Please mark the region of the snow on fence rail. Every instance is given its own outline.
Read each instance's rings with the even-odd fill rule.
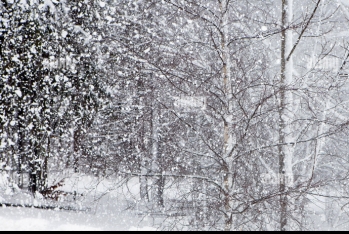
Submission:
[[[24,204],[16,204],[1,202],[0,205],[0,207],[14,207],[33,208],[50,210],[61,210],[74,211],[83,212],[87,212],[91,211],[91,208],[87,207],[88,208],[78,208],[71,206],[58,206],[42,205]]]

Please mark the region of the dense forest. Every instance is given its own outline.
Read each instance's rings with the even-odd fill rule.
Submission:
[[[7,199],[0,200],[0,204],[19,205],[9,197],[20,194],[43,199],[42,208],[63,207],[69,197],[73,197],[73,203],[89,195],[62,189],[70,178],[92,177],[112,183],[101,197],[114,190],[127,188],[130,182],[138,189],[123,194],[128,207],[143,216],[154,215],[159,219],[158,230],[279,230],[347,230],[349,210],[349,67],[349,0],[343,0],[54,0],[0,0],[0,174],[7,181],[0,184],[0,195]],[[94,184],[89,191],[98,188]]]

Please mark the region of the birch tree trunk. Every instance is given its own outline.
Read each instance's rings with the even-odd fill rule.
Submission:
[[[293,116],[292,110],[294,110],[293,105],[293,97],[290,87],[293,82],[292,72],[293,68],[292,55],[290,58],[289,56],[292,49],[292,31],[288,27],[292,21],[293,11],[293,0],[282,0],[282,23],[281,44],[281,67],[280,82],[279,105],[279,144],[278,148],[279,160],[279,181],[280,203],[280,231],[286,231],[287,219],[287,206],[288,202],[287,193],[287,184],[293,182],[289,179],[293,179],[292,168],[292,162],[294,147],[292,143],[293,142],[291,128],[290,124],[291,124]]]
[[[232,103],[232,92],[231,65],[231,61],[230,52],[228,46],[228,35],[229,25],[228,14],[229,0],[221,0],[220,3],[221,19],[220,23],[221,31],[221,53],[223,65],[222,70],[223,83],[224,99],[226,103],[226,107],[224,111],[224,116],[223,123],[224,127],[223,140],[223,157],[225,161],[224,169],[224,173],[223,180],[225,192],[224,205],[226,218],[225,221],[225,231],[230,231],[232,227],[233,222],[233,218],[231,213],[232,205],[231,193],[232,181],[232,156],[231,151],[234,143],[233,141],[233,137],[231,134],[232,128],[231,119],[231,115],[230,111]]]

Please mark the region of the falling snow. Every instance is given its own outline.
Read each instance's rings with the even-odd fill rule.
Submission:
[[[349,152],[349,53],[348,38],[349,0],[243,0],[239,1],[185,0],[29,0],[1,0],[0,5],[0,230],[104,231],[207,230],[260,230],[264,231],[285,230],[348,230],[349,198]]]

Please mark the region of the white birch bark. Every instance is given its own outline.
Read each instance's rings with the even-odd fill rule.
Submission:
[[[294,98],[294,95],[292,89],[293,84],[294,86],[293,75],[293,60],[292,54],[288,61],[286,59],[285,74],[286,87],[291,90],[286,90],[285,96],[287,108],[284,110],[286,111],[285,116],[286,127],[285,130],[285,142],[288,143],[294,142],[294,134],[292,134],[292,125],[291,127],[292,122],[295,118],[295,113],[291,112],[297,109]],[[293,180],[293,176],[292,163],[294,151],[294,144],[288,144],[285,148],[285,153],[286,151],[285,158],[285,170],[286,174],[289,178],[289,179]],[[290,55],[293,45],[293,33],[291,29],[286,30],[285,47],[286,45],[286,56]],[[293,18],[293,0],[288,0],[286,18],[287,16],[287,25],[291,25]],[[290,181],[291,185],[294,181]]]
[[[232,132],[232,121],[230,112],[232,108],[231,106],[233,101],[232,88],[231,65],[231,58],[229,49],[228,45],[229,41],[229,9],[229,0],[222,0],[220,2],[221,20],[220,24],[221,30],[221,51],[223,63],[222,72],[223,81],[224,99],[226,101],[227,107],[224,113],[224,130],[223,141],[224,139],[223,157],[225,161],[225,165],[223,178],[224,188],[226,192],[225,197],[224,206],[226,218],[225,221],[225,230],[227,231],[231,230],[233,223],[233,216],[231,212],[233,206],[233,202],[231,197],[232,189],[232,172],[233,158],[231,154],[231,151],[235,143],[234,135],[233,137]]]
[[[293,178],[292,165],[293,155],[294,149],[293,138],[291,129],[291,125],[294,114],[291,110],[294,110],[294,104],[293,95],[290,88],[293,84],[293,65],[292,56],[288,59],[287,59],[293,47],[292,32],[288,27],[292,21],[293,13],[293,0],[282,0],[282,25],[283,29],[281,37],[281,72],[280,81],[279,112],[279,181],[280,203],[280,230],[286,230],[287,220],[287,195],[286,195],[288,183],[292,183],[292,181],[288,181]]]

